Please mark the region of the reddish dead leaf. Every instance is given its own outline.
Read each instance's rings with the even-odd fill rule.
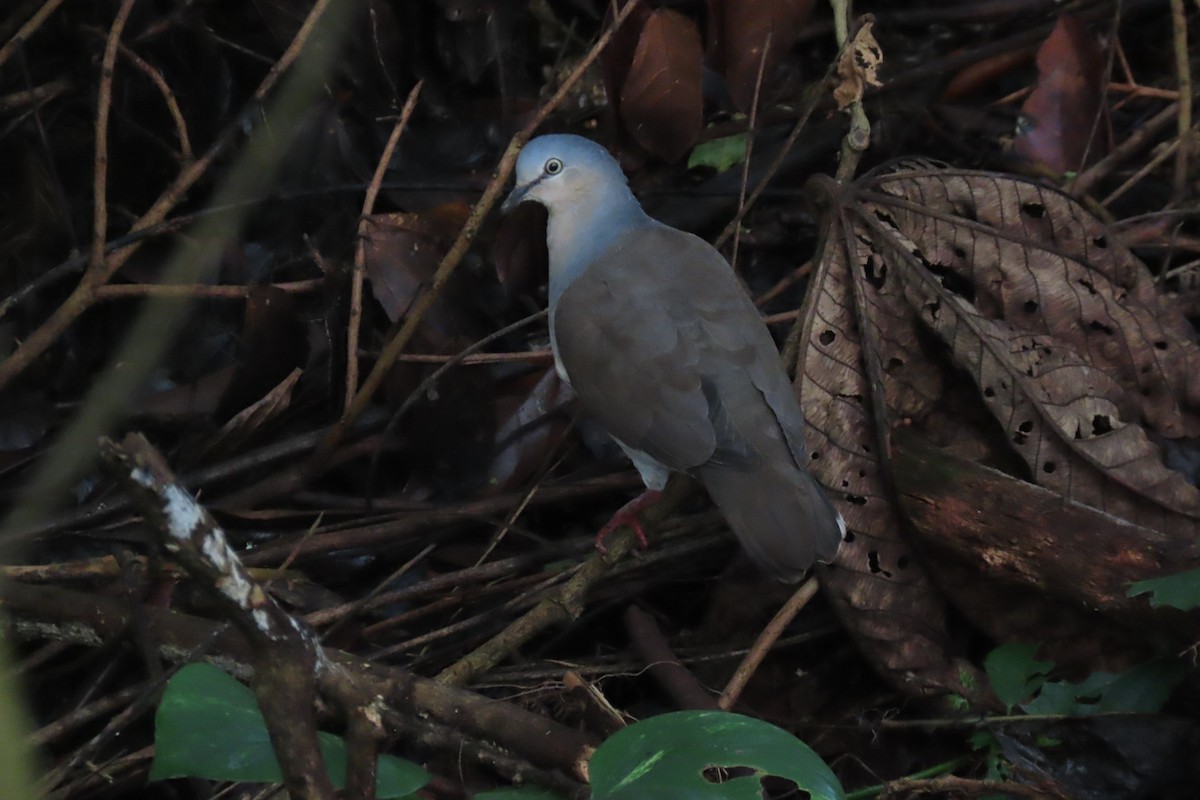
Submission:
[[[643,2],[636,7],[614,33],[608,45],[600,54],[600,61],[604,84],[609,98],[608,110],[619,116],[622,90],[632,65],[644,25],[652,12]],[[616,0],[607,4],[604,25],[606,29],[611,27],[615,13],[617,13],[633,0]]]
[[[216,411],[217,419],[226,419],[262,397],[295,369],[304,365],[308,351],[306,328],[299,318],[295,299],[285,291],[269,286],[252,288],[247,302],[239,352],[239,365],[228,388],[223,395]]]
[[[1013,152],[1018,156],[1058,174],[1078,170],[1107,153],[1105,126],[1099,115],[1104,94],[1105,54],[1096,36],[1076,17],[1063,15],[1037,54],[1038,77],[1037,85],[1022,107],[1019,129],[1013,143]]]
[[[372,215],[364,220],[362,231],[366,249],[366,269],[372,293],[391,322],[395,323],[406,313],[424,282],[431,277],[442,255],[439,239],[417,214],[396,213]]]
[[[492,255],[498,279],[510,297],[529,291],[545,283],[548,275],[548,251],[546,243],[547,220],[548,216],[545,207],[539,203],[526,202],[521,204],[501,221],[492,245]]]
[[[457,210],[444,208],[440,211],[436,209],[424,215],[401,213],[373,215],[364,220],[362,234],[365,239],[367,272],[372,292],[393,324],[406,314],[419,293],[427,286],[445,252],[446,230],[456,230]],[[469,327],[458,304],[458,294],[452,287],[445,290],[423,320],[421,338],[435,352],[455,352],[467,343],[461,340]]]
[[[701,128],[703,105],[701,84],[703,53],[699,33],[693,21],[675,11],[660,9],[652,13],[643,26],[634,57],[620,94],[621,117],[632,136],[644,147],[668,161],[676,161],[691,149]]]
[[[765,82],[774,68],[799,36],[815,5],[815,0],[709,0],[709,49],[725,76],[732,96],[739,109],[749,112],[755,93],[755,87],[761,64]]]

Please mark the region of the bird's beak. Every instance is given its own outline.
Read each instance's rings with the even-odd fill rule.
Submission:
[[[526,186],[516,186],[504,201],[500,209],[501,213],[506,215],[516,208],[523,200],[528,190]]]
[[[529,183],[515,187],[502,204],[501,209],[501,214],[508,214],[528,198],[529,191],[537,184],[536,180]]]

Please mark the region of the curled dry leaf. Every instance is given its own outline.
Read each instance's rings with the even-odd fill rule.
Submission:
[[[689,151],[696,140],[702,124],[702,70],[703,52],[699,33],[693,21],[675,11],[659,8],[649,16],[642,27],[634,57],[620,92],[620,113],[627,128],[639,144],[668,161],[676,161]]]
[[[265,395],[229,419],[213,437],[209,439],[195,457],[197,461],[207,460],[237,452],[262,428],[285,412],[291,404],[294,390],[304,370],[296,367],[276,386]]]
[[[913,161],[875,172],[833,199],[830,233],[810,297],[801,394],[810,428],[815,473],[830,490],[855,537],[826,579],[838,607],[891,677],[917,652],[944,659],[944,642],[928,634],[938,617],[931,600],[912,589],[926,579],[923,566],[910,562],[888,483],[890,430],[902,420],[930,420],[947,392],[970,392],[1000,426],[1006,447],[1027,466],[1027,478],[1069,499],[1190,543],[1200,534],[1200,492],[1167,466],[1148,433],[1168,439],[1194,435],[1200,411],[1200,349],[1190,337],[1188,321],[1157,294],[1151,274],[1105,228],[1067,195],[1034,182],[997,174],[949,169],[931,162]],[[1001,621],[1028,614],[1028,604],[1010,603],[992,613],[991,632],[1012,631]],[[972,583],[959,577],[956,603],[971,606]],[[896,580],[901,556],[908,568],[905,581]],[[944,380],[954,374],[968,376],[971,384]],[[926,676],[936,681],[940,672],[930,666]],[[1042,558],[1062,557],[1051,547]],[[991,426],[979,434],[996,438]]]
[[[851,40],[839,56],[837,67],[838,82],[832,93],[839,109],[845,109],[853,103],[861,100],[867,86],[881,86],[877,73],[883,59],[882,50],[872,33],[873,19],[869,14]]]

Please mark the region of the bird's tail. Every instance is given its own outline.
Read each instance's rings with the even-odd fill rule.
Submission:
[[[815,561],[830,562],[835,558],[845,534],[844,522],[813,477],[802,470],[783,472],[773,469],[741,470],[731,467],[707,466],[697,473],[747,553],[763,572],[781,581],[797,582]]]

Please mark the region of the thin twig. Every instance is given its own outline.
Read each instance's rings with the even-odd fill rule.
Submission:
[[[1174,181],[1172,199],[1175,204],[1181,202],[1187,194],[1189,179],[1188,163],[1191,146],[1190,140],[1197,134],[1192,129],[1193,84],[1191,79],[1187,21],[1183,0],[1170,0],[1176,73],[1179,90],[1180,105],[1177,128],[1180,145],[1176,150]]]
[[[760,99],[760,95],[766,60],[770,51],[773,31],[768,31],[758,67],[747,131],[741,178],[739,185],[738,205],[735,219],[742,219],[745,213],[746,201],[746,189],[748,184],[750,163],[753,151],[753,144],[757,129],[757,118]],[[730,261],[732,267],[736,272],[740,240],[741,224],[734,228],[734,237]]]
[[[261,285],[158,284],[108,284],[95,288],[94,297],[97,302],[119,299],[156,297],[186,299],[208,299],[245,300],[255,292],[266,288],[270,288],[293,294],[298,294],[321,290],[326,284],[326,280],[319,278]]]
[[[149,78],[159,91],[175,126],[179,141],[181,161],[185,163],[191,162],[194,158],[186,121],[183,115],[175,95],[160,70],[142,58],[130,48],[122,43],[118,45],[120,54],[127,59],[138,69]]]
[[[1089,193],[1096,184],[1114,171],[1117,166],[1147,144],[1179,114],[1180,102],[1171,104],[1142,124],[1120,144],[1110,150],[1108,155],[1067,183],[1064,189],[1076,197],[1081,197]]]
[[[1107,207],[1146,176],[1156,169],[1164,162],[1179,151],[1189,135],[1193,135],[1200,129],[1200,125],[1196,125],[1182,136],[1176,138],[1166,145],[1119,186],[1115,189],[1101,201],[1101,205]]]
[[[775,177],[788,155],[799,139],[815,109],[827,93],[832,84],[831,74],[827,73],[821,82],[807,90],[801,112],[795,124],[757,185],[740,209],[739,213],[728,223],[714,243],[714,247],[721,248],[740,226],[744,216],[755,204]]]
[[[104,266],[89,270],[76,288],[40,326],[26,337],[12,354],[0,364],[0,389],[6,386],[44,353],[94,301],[93,290],[108,281],[140,247],[140,241],[110,253],[99,261]],[[238,115],[222,132],[203,155],[184,167],[173,183],[168,187],[134,225],[132,233],[161,223],[209,168],[243,132],[245,115]],[[332,0],[316,0],[293,40],[259,85],[247,104],[247,109],[258,109],[299,56]]]
[[[0,67],[4,64],[29,38],[65,0],[47,0],[16,33],[13,37],[0,48]]]
[[[387,344],[340,420],[310,458],[292,470],[260,484],[251,491],[239,493],[230,498],[230,502],[248,504],[290,489],[305,482],[323,468],[328,455],[339,446],[348,429],[367,407],[416,331],[424,316],[436,301],[470,246],[484,219],[499,197],[514,168],[520,150],[532,135],[566,98],[598,57],[622,22],[640,5],[639,0],[633,0],[618,13],[609,29],[602,33],[595,45],[579,62],[552,97],[545,103],[522,130],[513,136],[488,185],[474,207],[455,241],[439,264],[426,290],[414,302],[400,329]]]
[[[357,391],[358,377],[358,353],[361,324],[363,287],[366,269],[366,233],[367,217],[371,215],[385,175],[399,140],[409,122],[424,82],[420,79],[410,91],[397,122],[387,140],[364,198],[358,229],[353,269],[347,338],[347,345],[344,408],[349,408]]]
[[[89,270],[99,270],[104,262],[107,220],[108,123],[112,100],[112,87],[119,42],[136,0],[122,0],[107,37],[101,66],[96,119],[93,189],[93,232]]]
[[[729,710],[737,701],[742,691],[767,654],[792,620],[814,596],[818,588],[818,580],[814,577],[809,577],[775,615],[759,635],[752,647],[740,664],[719,698],[718,705],[722,710]]]

